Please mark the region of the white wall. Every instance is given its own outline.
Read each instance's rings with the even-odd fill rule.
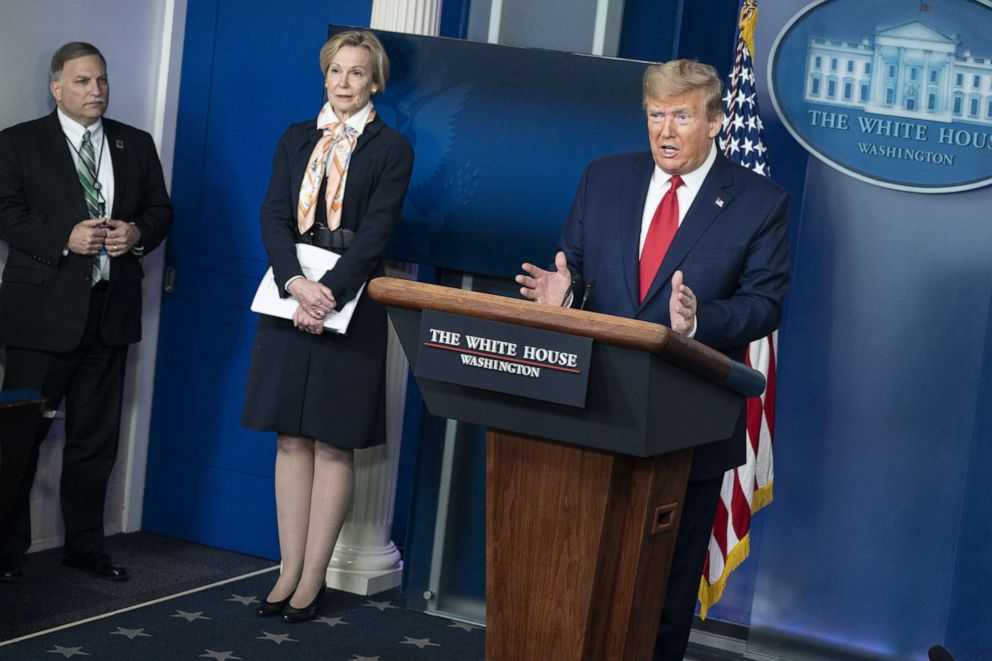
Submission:
[[[0,127],[5,127],[46,114],[54,108],[48,89],[48,65],[54,49],[69,41],[88,41],[99,47],[107,61],[111,92],[108,116],[151,132],[159,148],[168,186],[170,182],[186,0],[73,0],[38,0],[23,2],[3,1],[0,29]],[[119,456],[108,491],[106,525],[108,534],[139,528],[144,476],[164,250],[158,250],[146,259],[145,301],[143,342],[130,348]],[[33,551],[62,545],[62,530],[58,491],[64,428],[57,419],[43,446],[38,472],[32,492]],[[0,249],[0,264],[7,253]]]

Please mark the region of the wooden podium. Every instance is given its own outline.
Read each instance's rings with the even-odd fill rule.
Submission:
[[[428,310],[593,338],[586,407],[580,408],[417,377],[428,410],[434,415],[487,425],[487,615],[486,658],[495,661],[582,661],[650,659],[654,645],[693,447],[731,436],[746,396],[760,394],[765,384],[762,375],[660,325],[583,311],[542,306],[526,301],[390,278],[377,278],[369,284],[369,295],[385,305],[414,371],[420,349],[420,316]]]

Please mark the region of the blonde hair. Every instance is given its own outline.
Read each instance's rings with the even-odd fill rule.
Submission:
[[[384,90],[389,77],[389,60],[384,48],[378,38],[371,32],[364,30],[352,30],[339,33],[328,39],[322,47],[319,56],[322,73],[325,77],[334,57],[342,47],[349,46],[365,48],[369,52],[370,74],[376,93]]]
[[[643,80],[643,92],[642,103],[645,107],[650,99],[659,100],[667,97],[676,96],[699,90],[703,91],[705,96],[705,107],[708,120],[718,119],[722,112],[722,103],[721,99],[722,85],[715,67],[692,60],[681,59],[658,64],[650,65],[645,72]]]

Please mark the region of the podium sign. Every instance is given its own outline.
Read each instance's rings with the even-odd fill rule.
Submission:
[[[414,372],[418,379],[425,378],[577,407],[585,407],[588,386],[592,340],[588,338],[476,318],[427,310],[421,315],[420,340]]]

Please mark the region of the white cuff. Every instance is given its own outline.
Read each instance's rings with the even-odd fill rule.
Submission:
[[[293,281],[304,278],[304,276],[300,275],[299,275],[291,277],[283,286],[284,291],[288,294],[290,294],[288,287]]]

